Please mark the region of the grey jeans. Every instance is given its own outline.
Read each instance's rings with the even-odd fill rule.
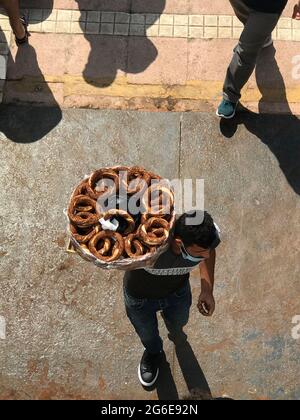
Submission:
[[[235,103],[241,98],[241,90],[247,82],[254,70],[259,53],[265,43],[270,39],[271,35],[277,24],[281,14],[275,14],[258,12],[251,9],[245,4],[243,0],[230,0],[236,15],[240,21],[244,24],[244,28],[237,46],[235,48],[232,60],[228,68],[226,77],[223,88],[223,98]]]

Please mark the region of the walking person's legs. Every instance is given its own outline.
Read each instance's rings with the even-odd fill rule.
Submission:
[[[251,9],[245,4],[243,0],[230,0],[230,2],[238,19],[245,25],[247,25],[246,24],[251,12]],[[270,34],[265,41],[263,48],[269,47],[273,42],[271,34]]]
[[[28,38],[27,23],[24,18],[21,18],[20,13],[19,0],[1,0],[1,4],[7,12],[12,30],[16,38],[16,41],[18,45],[26,43]]]
[[[142,343],[146,350],[151,354],[156,354],[163,350],[163,346],[162,341],[159,335],[157,318],[156,311],[159,309],[149,303],[147,299],[137,299],[130,296],[124,288],[124,296],[126,313]]]
[[[231,6],[232,6],[235,13],[235,14],[240,21],[245,25],[248,19],[250,12],[250,8],[245,4],[243,0],[230,0]]]
[[[159,335],[157,316],[157,312],[159,309],[159,304],[157,300],[139,299],[135,298],[129,295],[124,287],[124,297],[126,313],[133,326],[143,345],[145,350],[138,368],[138,377],[143,386],[152,386],[157,379],[159,372],[159,364],[161,359],[163,348],[162,340]]]
[[[241,96],[241,90],[249,79],[255,67],[258,55],[260,51],[264,46],[266,42],[270,37],[280,17],[280,14],[273,14],[251,11],[248,18],[238,44],[235,48],[233,58],[228,68],[223,90],[223,100],[217,111],[217,115],[224,118],[232,118],[235,114],[236,107]]]
[[[190,308],[192,303],[192,296],[189,281],[187,284],[167,299],[168,306],[162,310],[162,314],[165,324],[169,332],[169,339],[174,342],[175,346],[186,342],[187,338],[186,334],[183,331],[183,327],[188,323],[189,317]]]

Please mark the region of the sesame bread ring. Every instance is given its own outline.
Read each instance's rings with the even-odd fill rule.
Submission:
[[[148,220],[153,217],[151,214],[147,213],[142,213],[141,216],[141,224],[145,224],[147,221]],[[154,216],[156,217],[160,217],[168,221],[169,223],[172,217],[172,215],[168,214],[170,215]]]
[[[114,218],[114,216],[123,218],[126,222],[127,223],[127,227],[123,234],[125,236],[133,232],[135,228],[135,222],[133,218],[130,214],[123,210],[113,209],[112,209],[100,215],[100,219],[103,218],[106,220]]]
[[[88,196],[87,187],[87,181],[86,179],[80,183],[73,192],[71,198],[73,198],[80,195],[84,195]],[[83,211],[83,212],[87,211],[91,211],[93,208],[92,206],[88,206],[84,207],[77,206],[77,210],[78,212]]]
[[[154,183],[146,191],[143,196],[142,200],[144,208],[146,209],[146,213],[148,213],[153,216],[158,217],[168,215],[170,214],[174,206],[174,196],[172,192],[169,188],[165,187],[158,183]]]
[[[94,235],[100,231],[100,226],[91,226],[87,228],[81,228],[77,226],[70,223],[70,231],[73,237],[78,243],[82,244],[86,243],[90,241]]]
[[[151,175],[146,171],[142,168],[138,167],[134,167],[129,170],[128,175],[128,186],[127,190],[128,194],[133,195],[133,194],[142,193],[147,189],[150,184],[151,180]]]
[[[126,255],[127,254],[130,258],[135,258],[141,256],[145,254],[145,248],[146,248],[141,242],[138,234],[131,234],[126,237],[124,242]]]
[[[94,236],[89,242],[89,249],[91,253],[99,259],[106,262],[110,262],[118,260],[123,253],[124,249],[124,239],[119,233],[110,231],[101,231]],[[109,240],[109,248],[107,251],[107,240]],[[99,248],[99,242],[103,242],[102,243]]]
[[[87,185],[87,190],[90,197],[96,200],[100,197],[107,196],[111,195],[117,192],[119,188],[119,177],[117,173],[113,170],[109,169],[101,169],[96,171],[89,177]],[[113,183],[110,182],[113,181]]]
[[[103,241],[101,249],[98,252],[102,255],[104,255],[108,253],[111,247],[111,242],[109,238],[104,238]]]
[[[75,197],[79,195],[88,195],[87,186],[87,179],[85,179],[79,184],[73,192],[71,198]]]
[[[144,169],[140,167],[136,166],[131,168],[125,167],[120,167],[115,171],[118,173],[119,179],[120,190],[125,193],[131,195],[139,193],[143,194],[143,192],[147,189],[150,184],[151,180],[151,175]]]
[[[151,217],[145,224],[140,226],[139,233],[140,237],[145,244],[149,246],[159,246],[167,240],[169,236],[169,223],[165,220],[161,218]]]
[[[96,201],[87,196],[83,195],[79,195],[72,198],[71,199],[68,210],[68,216],[71,222],[77,226],[84,228],[85,227],[89,227],[96,224],[99,219],[99,214],[96,207]],[[80,211],[80,209],[85,208],[91,208],[93,212],[89,211]]]

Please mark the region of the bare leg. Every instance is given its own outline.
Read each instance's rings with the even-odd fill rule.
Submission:
[[[1,0],[1,3],[6,11],[8,15],[12,29],[14,33],[17,38],[21,39],[25,37],[25,30],[20,20],[20,15],[19,0]]]

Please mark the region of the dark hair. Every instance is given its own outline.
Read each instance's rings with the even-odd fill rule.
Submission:
[[[210,214],[206,211],[198,211],[198,210],[182,214],[176,222],[174,236],[180,238],[186,247],[187,246],[196,245],[203,248],[208,249],[213,243],[216,237],[216,230],[213,219]],[[188,218],[196,218],[202,222],[199,224],[189,224],[193,221],[187,222]]]

